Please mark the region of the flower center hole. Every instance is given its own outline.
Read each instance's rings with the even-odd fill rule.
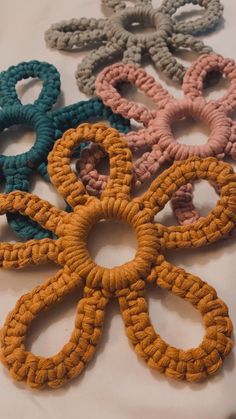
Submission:
[[[30,77],[25,80],[20,80],[16,85],[16,89],[18,96],[22,102],[23,105],[30,104],[28,103],[33,103],[39,96],[43,85],[41,80],[37,78],[34,78]]]
[[[147,16],[142,15],[144,16],[127,16],[125,19],[124,24],[124,28],[131,33],[136,35],[147,34],[155,32],[156,30],[155,26],[151,19]]]
[[[34,130],[30,127],[26,125],[21,125],[17,124],[3,130],[0,134],[0,152],[6,156],[13,156],[29,151],[34,144],[36,139],[36,135]]]
[[[208,138],[210,134],[210,131],[208,127],[200,121],[195,121],[197,120],[187,117],[186,118],[176,121],[172,124],[172,131],[175,138],[179,143],[189,145],[201,145],[206,144]]]
[[[91,230],[88,237],[88,251],[95,262],[100,265],[109,268],[121,265],[133,259],[135,255],[137,247],[137,243],[136,236],[133,229],[128,224],[118,221],[110,221],[102,220],[94,225]]]

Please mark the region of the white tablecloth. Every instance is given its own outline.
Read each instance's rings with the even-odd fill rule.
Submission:
[[[189,419],[236,419],[236,403],[235,394],[236,380],[235,349],[226,360],[223,368],[217,375],[201,384],[191,384],[172,381],[156,372],[150,371],[142,360],[138,359],[126,337],[117,302],[113,302],[108,306],[103,336],[96,355],[84,373],[65,387],[54,391],[31,391],[24,385],[13,382],[5,368],[0,366],[0,417],[9,419],[90,418],[115,419],[170,419],[174,418]],[[53,63],[61,73],[63,95],[61,105],[77,102],[84,97],[77,89],[74,76],[76,65],[85,53],[81,52],[60,52],[46,48],[44,40],[44,32],[52,23],[73,17],[87,16],[102,17],[103,13],[99,0],[25,0],[21,2],[14,0],[2,0],[0,18],[0,70],[24,60],[38,59]],[[215,287],[220,296],[228,304],[231,316],[236,326],[235,279],[236,270],[235,265],[236,239],[224,241],[203,249],[175,252],[169,252],[167,259],[201,277]],[[200,316],[190,305],[153,286],[149,288],[148,296],[152,321],[157,331],[172,345],[187,348],[198,345],[202,338],[204,330]],[[26,346],[37,354],[49,356],[57,352],[69,338],[73,325],[76,303],[81,296],[74,295],[42,317],[32,327]],[[110,265],[119,264],[133,256],[136,242],[128,229],[109,225],[105,227],[98,225],[89,245],[96,261]],[[58,267],[46,265],[14,272],[1,269],[0,292],[0,322],[2,325],[9,310],[13,308],[17,299],[57,271]],[[225,0],[224,22],[213,33],[202,38],[226,57],[236,58],[235,46],[236,32],[235,24],[236,0]],[[20,133],[1,134],[0,151],[9,154],[26,150],[32,144],[34,136],[30,131]],[[202,214],[206,214],[216,203],[216,194],[205,181],[196,186],[195,202]],[[31,187],[33,192],[63,207],[63,200],[38,177]],[[183,128],[178,128],[178,138],[193,142],[205,140],[207,131],[191,124],[183,136]],[[33,99],[38,94],[39,84],[19,84],[24,103]],[[1,241],[15,240],[2,215],[1,220]],[[171,213],[169,208],[157,217],[164,222],[171,222]],[[178,97],[182,96],[181,89],[169,83],[168,88]],[[223,84],[214,95],[223,93]],[[155,75],[153,68],[148,65],[148,70]],[[159,6],[160,0],[153,3]]]

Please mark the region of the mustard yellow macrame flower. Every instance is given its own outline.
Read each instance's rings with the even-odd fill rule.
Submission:
[[[236,177],[231,167],[213,158],[204,159],[194,158],[176,163],[157,178],[142,197],[130,199],[132,173],[131,152],[116,130],[101,124],[84,124],[75,129],[69,130],[58,140],[49,156],[48,170],[52,181],[58,191],[73,209],[71,213],[59,210],[46,201],[26,192],[18,191],[5,195],[0,195],[0,213],[18,212],[29,217],[56,234],[57,239],[31,240],[25,243],[0,243],[0,260],[3,268],[17,268],[53,261],[61,266],[56,275],[20,298],[14,309],[8,316],[1,334],[2,359],[13,377],[18,380],[25,380],[32,387],[40,388],[46,385],[57,388],[78,375],[93,356],[101,334],[105,309],[110,299],[114,297],[118,298],[127,334],[138,354],[153,368],[175,379],[197,381],[218,370],[232,346],[231,336],[232,326],[225,303],[218,298],[215,290],[199,278],[167,262],[163,254],[164,249],[184,248],[203,245],[216,240],[230,231],[234,226],[236,219]],[[155,331],[150,321],[145,293],[146,282],[155,283],[193,304],[201,313],[206,329],[206,333],[201,344],[196,348],[184,351],[168,345]],[[51,305],[59,302],[68,294],[75,291],[79,287],[83,287],[83,298],[78,302],[74,329],[69,341],[55,356],[44,358],[28,352],[25,347],[25,339],[31,322]],[[205,179],[217,184],[222,191],[217,205],[208,216],[191,225],[167,227],[153,221],[154,217],[165,205],[181,186],[196,179]],[[92,259],[87,248],[87,237],[91,227],[102,219],[112,220],[118,219],[131,225],[136,234],[138,246],[133,260],[118,267],[108,268],[97,265]],[[95,142],[104,148],[110,159],[110,176],[107,186],[100,198],[87,195],[83,185],[70,168],[70,158],[75,145],[84,140]]]

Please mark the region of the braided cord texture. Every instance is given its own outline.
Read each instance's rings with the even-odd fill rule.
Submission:
[[[234,61],[218,55],[203,55],[191,65],[184,78],[183,87],[184,98],[176,99],[157,81],[143,70],[130,65],[119,63],[106,68],[98,76],[96,82],[96,91],[106,105],[110,107],[114,112],[118,112],[143,126],[138,130],[134,129],[124,135],[133,153],[138,151],[139,155],[134,164],[133,190],[138,189],[160,171],[165,164],[169,164],[174,161],[184,160],[192,156],[203,157],[215,157],[219,159],[229,158],[236,159],[236,125],[231,116],[236,107],[236,66]],[[108,176],[99,173],[96,167],[101,159],[105,156],[104,152],[93,144],[90,148],[83,150],[76,164],[78,174],[86,186],[88,191],[97,197],[106,186]],[[193,188],[190,182],[178,190],[171,200],[173,210],[178,222],[182,225],[190,224],[199,219],[200,215],[193,203]],[[173,123],[185,118],[190,118],[197,122],[202,122],[209,130],[209,136],[206,143],[199,145],[179,143],[173,132]],[[204,96],[204,82],[206,78],[217,72],[221,74],[229,81],[229,87],[224,96],[216,100],[207,100]],[[151,98],[155,106],[152,110],[145,106],[123,97],[119,90],[120,82],[128,82],[144,94],[146,98]],[[217,186],[213,183],[213,187],[217,190]]]
[[[42,175],[45,181],[49,181],[47,170],[47,160],[48,154],[51,150],[56,139],[60,138],[68,128],[77,126],[80,123],[92,120],[104,120],[109,122],[114,127],[125,133],[129,128],[129,121],[114,113],[102,103],[100,99],[96,98],[87,101],[83,101],[58,109],[52,109],[59,97],[60,93],[60,75],[54,66],[45,62],[34,61],[23,62],[0,73],[0,131],[16,124],[24,124],[29,126],[35,130],[36,136],[35,141],[31,149],[24,153],[10,156],[0,155],[0,179],[5,181],[5,192],[8,193],[15,190],[30,191],[32,175],[37,171]],[[25,239],[52,237],[52,233],[44,229],[33,221],[14,212],[14,214],[7,214],[8,222],[16,234]],[[31,104],[23,105],[16,91],[16,84],[20,81],[29,77],[38,78],[42,81],[42,89],[37,99]],[[81,142],[75,151],[75,156],[79,157],[81,149],[86,145]]]
[[[46,386],[57,388],[81,373],[94,354],[101,335],[106,306],[111,298],[118,298],[127,334],[138,355],[145,359],[148,365],[169,377],[181,380],[199,381],[216,372],[232,348],[231,336],[232,326],[227,307],[213,288],[199,278],[176,267],[166,261],[163,252],[168,249],[195,247],[214,242],[233,228],[236,217],[236,177],[230,165],[218,161],[214,158],[201,159],[193,157],[183,162],[177,162],[153,181],[149,189],[140,197],[131,199],[130,194],[133,172],[131,153],[126,143],[114,128],[109,128],[102,124],[82,124],[78,128],[68,130],[55,144],[49,156],[48,170],[52,182],[62,197],[68,202],[72,209],[70,213],[60,210],[36,196],[26,192],[18,191],[5,195],[0,195],[0,213],[15,212],[26,215],[56,235],[57,239],[31,240],[25,243],[0,243],[0,261],[4,268],[19,268],[53,261],[61,266],[56,275],[21,297],[7,318],[1,333],[1,358],[15,380],[26,381],[30,387],[39,388]],[[202,315],[206,331],[203,341],[198,347],[184,351],[167,344],[154,329],[149,318],[145,289],[147,282],[157,285],[190,302]],[[68,293],[76,292],[81,287],[84,295],[77,305],[74,329],[69,340],[56,355],[46,358],[30,353],[25,347],[25,340],[32,322],[53,304],[59,304]],[[208,216],[189,226],[167,227],[154,221],[154,217],[166,204],[180,187],[196,179],[205,179],[216,184],[221,192],[217,205]],[[120,220],[131,225],[136,234],[138,246],[134,259],[120,266],[109,268],[97,265],[91,257],[87,248],[87,238],[92,225],[103,220]],[[71,169],[70,162],[73,151],[84,140],[95,142],[108,153],[110,162],[110,178],[100,198],[88,195],[82,183]]]
[[[142,59],[148,54],[157,70],[175,82],[182,84],[186,68],[172,55],[181,48],[185,48],[199,55],[212,52],[213,51],[194,35],[203,34],[214,29],[221,19],[223,12],[223,7],[219,0],[164,0],[159,8],[153,8],[151,0],[136,0],[133,7],[127,7],[124,1],[101,0],[104,5],[112,9],[113,13],[109,18],[102,19],[88,18],[73,19],[54,24],[45,32],[45,40],[48,47],[60,50],[68,50],[72,51],[77,48],[97,48],[92,50],[90,54],[83,58],[76,71],[76,78],[79,89],[89,95],[94,94],[95,88],[96,70],[113,62],[121,60],[125,63],[141,67]],[[174,17],[175,11],[187,4],[199,5],[205,9],[202,17],[195,20],[180,22]],[[132,23],[137,23],[145,27],[153,28],[153,32],[147,33],[135,33],[132,29]]]

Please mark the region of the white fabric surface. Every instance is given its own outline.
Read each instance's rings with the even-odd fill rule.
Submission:
[[[215,376],[201,384],[178,383],[150,370],[142,360],[138,359],[126,337],[117,302],[113,302],[108,306],[103,336],[96,355],[84,374],[60,390],[31,391],[23,384],[13,382],[5,368],[0,366],[0,417],[11,419],[91,418],[116,419],[169,419],[173,418],[190,419],[236,419],[236,405],[235,394],[236,380],[235,349],[227,359],[222,370]],[[44,32],[52,23],[65,19],[84,16],[104,16],[99,0],[25,0],[21,2],[14,0],[2,0],[0,19],[0,45],[1,55],[0,70],[24,60],[38,59],[48,61],[56,65],[61,74],[63,96],[60,104],[71,104],[85,97],[79,92],[75,83],[74,72],[84,53],[70,53],[47,49],[44,42]],[[236,326],[235,281],[235,263],[236,239],[223,241],[204,249],[168,253],[169,260],[204,279],[216,288],[219,295],[229,306],[231,316]],[[200,316],[190,305],[152,286],[148,294],[151,318],[156,329],[170,344],[185,348],[200,344],[204,331]],[[76,303],[80,296],[74,295],[34,323],[26,346],[39,355],[50,356],[57,352],[69,338],[73,325]],[[132,257],[135,247],[135,241],[131,233],[125,228],[98,225],[90,242],[91,251],[96,261],[111,266],[122,263]],[[9,310],[13,308],[17,299],[57,271],[57,267],[48,265],[14,272],[1,269],[0,292],[0,324],[2,324]],[[224,21],[216,31],[202,38],[226,57],[236,58],[235,45],[236,32],[235,28],[236,0],[225,0]],[[32,144],[34,136],[29,130],[20,134],[0,134],[1,146],[0,151],[9,154],[25,150]],[[216,194],[206,182],[201,182],[196,189],[195,202],[204,215],[216,204]],[[34,192],[56,204],[63,205],[62,199],[38,177],[32,188]],[[189,142],[205,141],[207,131],[188,124],[188,131],[178,128],[178,137]],[[33,99],[39,91],[39,85],[25,85],[18,90],[22,93],[24,103]],[[5,218],[1,216],[1,241],[14,240],[14,235],[7,226]],[[168,208],[157,219],[171,222],[171,213]],[[168,88],[178,97],[182,96],[181,89],[169,83]],[[223,84],[214,94],[223,94]],[[149,65],[148,71],[156,74]],[[160,0],[153,2],[159,6]]]

